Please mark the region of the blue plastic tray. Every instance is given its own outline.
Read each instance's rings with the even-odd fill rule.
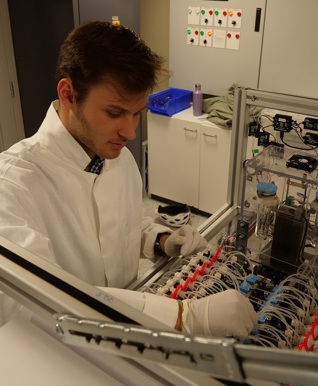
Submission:
[[[190,103],[192,91],[174,88],[170,88],[166,90],[149,96],[148,99],[148,109],[153,112],[162,115],[171,116],[181,111],[190,107]]]

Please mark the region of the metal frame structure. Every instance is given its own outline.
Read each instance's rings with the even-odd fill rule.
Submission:
[[[106,352],[129,361],[139,371],[149,374],[161,385],[218,385],[228,381],[253,384],[253,382],[266,381],[278,383],[292,383],[308,386],[318,383],[318,357],[316,353],[306,353],[244,345],[233,339],[217,339],[180,333],[169,329],[157,321],[137,311],[104,292],[78,279],[52,264],[32,254],[20,247],[0,237],[0,289],[53,325],[64,343],[82,348],[81,352],[92,348],[101,353]],[[205,237],[210,238],[236,218],[239,211],[243,171],[242,167],[246,152],[248,116],[248,108],[253,105],[267,107],[311,115],[318,115],[318,100],[270,93],[251,89],[237,89],[235,97],[235,112],[233,122],[233,133],[231,167],[229,182],[228,204],[203,224],[200,231]],[[170,259],[157,264],[149,276],[154,278],[176,260]],[[144,278],[137,284],[141,285],[147,280]]]
[[[262,349],[237,343],[235,339],[211,338],[203,336],[194,336],[173,331],[142,313],[137,311],[104,292],[72,276],[53,264],[49,263],[7,240],[0,238],[0,289],[54,325],[58,334],[66,344],[108,353],[128,360],[143,372],[151,373],[163,385],[168,385],[172,379],[174,385],[219,385],[220,380],[243,383],[248,380],[259,379],[280,382],[293,382],[307,386],[318,383],[317,354],[292,352],[285,350]]]

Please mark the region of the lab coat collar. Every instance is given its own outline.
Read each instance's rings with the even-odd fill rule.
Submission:
[[[91,159],[82,147],[68,131],[63,124],[60,119],[57,112],[59,107],[59,101],[55,100],[48,109],[47,114],[39,129],[37,134],[42,146],[44,146],[52,152],[58,155],[58,156],[67,160],[68,164],[76,168],[85,171],[91,160]],[[127,157],[130,158],[130,153],[127,148],[123,148],[120,155],[114,159],[105,159],[104,166],[101,173],[105,172],[120,165],[127,160]]]
[[[38,134],[41,139],[41,144],[54,153],[65,158],[75,167],[84,170],[91,161],[91,159],[82,147],[68,131],[62,123],[58,115],[59,101],[57,100],[51,103],[46,116],[39,129]]]

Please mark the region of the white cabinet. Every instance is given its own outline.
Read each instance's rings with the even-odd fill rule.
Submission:
[[[227,199],[227,193],[229,173],[230,150],[231,142],[231,130],[224,129],[212,124],[202,124],[200,130],[200,148],[199,189],[199,198],[198,205],[199,209],[205,212],[213,213],[226,203]]]
[[[148,112],[148,162],[149,194],[189,205],[208,213],[213,213],[226,202],[227,194],[230,148],[231,131],[219,127],[199,117],[194,117],[191,108],[169,117]]]
[[[192,122],[182,119],[171,118],[148,112],[148,165],[149,193],[158,196],[197,207],[198,203],[199,167],[199,157],[198,157],[200,145],[199,136],[200,126],[200,122]]]

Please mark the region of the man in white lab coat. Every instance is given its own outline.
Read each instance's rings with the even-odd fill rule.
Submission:
[[[61,49],[57,69],[57,84],[58,100],[52,103],[40,128],[34,136],[22,141],[0,155],[0,235],[20,245],[34,253],[54,263],[83,280],[100,287],[125,288],[136,279],[141,246],[146,257],[153,257],[155,240],[163,252],[169,255],[192,254],[205,247],[206,242],[197,231],[187,225],[174,232],[168,228],[142,219],[142,191],[140,174],[131,153],[125,146],[128,141],[134,139],[136,129],[142,110],[146,108],[148,95],[153,89],[162,66],[162,59],[150,50],[136,34],[123,26],[113,26],[105,22],[91,22],[80,26],[69,34]],[[114,289],[115,295],[170,326],[192,332],[217,335],[246,335],[253,327],[257,317],[250,303],[236,291],[228,291],[199,300],[179,302],[159,296]],[[2,305],[3,323],[9,314]]]

